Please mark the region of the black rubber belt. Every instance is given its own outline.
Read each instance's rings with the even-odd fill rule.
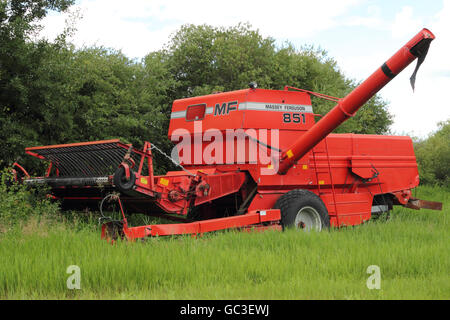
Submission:
[[[410,81],[413,91],[415,90],[415,86],[416,76],[419,69],[421,65],[424,61],[427,55],[431,42],[434,39],[423,39],[410,50],[411,54],[412,54],[418,58],[418,61],[415,69],[410,79]]]
[[[387,65],[388,64],[384,63],[381,68],[384,74],[391,79],[395,78],[396,74],[395,75]]]

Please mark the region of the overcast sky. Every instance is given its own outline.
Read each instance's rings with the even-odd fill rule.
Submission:
[[[78,0],[70,13],[77,12],[82,16],[76,23],[77,31],[72,39],[77,46],[98,44],[121,50],[131,58],[140,58],[152,51],[159,50],[168,41],[170,34],[186,23],[201,24],[205,23],[216,26],[233,26],[240,22],[248,22],[263,35],[275,38],[280,45],[285,41],[289,41],[298,48],[303,45],[312,45],[326,50],[329,56],[336,60],[341,71],[348,77],[360,81],[365,79],[388,58],[425,26],[437,36],[422,67],[417,78],[415,94],[411,89],[409,79],[416,64],[411,65],[379,92],[383,98],[389,102],[389,110],[394,116],[393,133],[425,137],[437,128],[437,123],[450,118],[450,101],[445,95],[450,88],[450,0],[338,0],[250,1],[178,0]],[[50,39],[63,30],[68,14],[51,13],[45,20],[42,35]]]

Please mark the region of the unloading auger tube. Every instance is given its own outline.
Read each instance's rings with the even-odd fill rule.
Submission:
[[[431,42],[435,37],[432,32],[424,28],[404,46],[362,83],[344,98],[339,100],[338,104],[327,114],[309,130],[303,134],[300,138],[282,153],[279,169],[278,173],[283,175],[287,173],[290,168],[308,152],[336,128],[345,121],[354,116],[359,109],[363,105],[397,75],[418,57],[418,64],[411,78],[411,84],[414,90],[417,71],[424,60]]]

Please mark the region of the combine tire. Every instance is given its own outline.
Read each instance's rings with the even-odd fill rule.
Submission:
[[[130,178],[131,179],[127,180],[125,174],[125,170],[123,167],[119,167],[116,171],[114,175],[114,179],[113,180],[114,184],[120,191],[125,192],[132,190],[132,189],[135,184],[136,177],[134,172],[132,171],[134,170],[130,170]]]
[[[330,222],[327,209],[322,200],[315,194],[309,191],[297,189],[288,192],[280,197],[277,201],[274,208],[276,209],[280,209],[281,213],[281,221],[283,229],[290,228],[295,228],[309,231],[312,230],[320,231],[324,229],[328,229],[330,226]]]

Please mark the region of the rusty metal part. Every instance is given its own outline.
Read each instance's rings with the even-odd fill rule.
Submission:
[[[426,209],[442,211],[443,205],[441,202],[437,202],[424,200],[414,198],[410,198],[408,202],[405,206],[406,207],[412,209],[418,210],[422,209]]]
[[[102,226],[102,233],[101,237],[109,242],[113,242],[112,243],[116,241],[120,238],[122,241],[125,237],[125,235],[123,229],[124,226],[122,222],[118,221],[109,221],[111,222],[104,223]]]
[[[107,176],[103,177],[88,177],[66,178],[34,178],[26,179],[22,182],[27,185],[48,185],[53,187],[74,186],[102,186],[111,185],[111,179]]]
[[[176,202],[178,201],[184,197],[180,194],[181,193],[175,190],[171,190],[168,194],[168,199],[172,202]]]

